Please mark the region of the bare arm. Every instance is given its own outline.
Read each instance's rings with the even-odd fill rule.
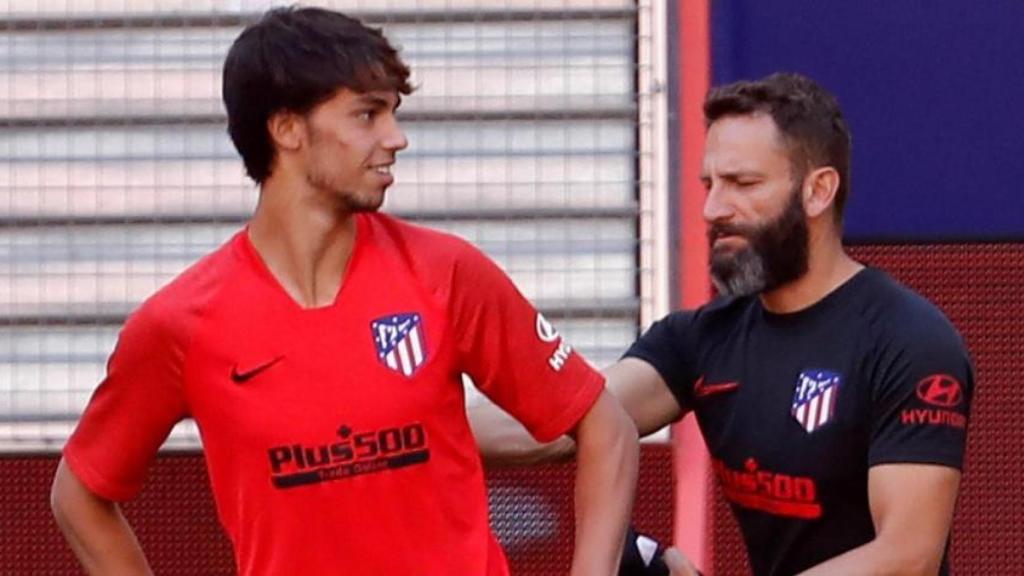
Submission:
[[[483,461],[487,467],[519,466],[558,461],[567,459],[575,453],[576,445],[571,436],[563,436],[549,443],[538,443],[522,424],[498,406],[482,396],[479,401],[467,407],[467,416]]]
[[[903,575],[936,574],[940,566],[951,524],[961,475],[954,467],[922,464],[888,464],[871,467],[868,481],[869,503],[877,537],[871,541],[803,572],[806,576],[856,574]]]
[[[575,429],[577,448],[577,468],[575,502],[575,548],[571,574],[575,576],[608,575],[617,574],[627,527],[631,515],[633,498],[637,477],[639,452],[636,427],[621,407],[608,392],[603,392]]]
[[[625,358],[602,371],[606,378],[606,387],[613,394],[633,420],[641,437],[648,435],[679,419],[682,415],[682,411],[675,397],[657,370],[645,361],[634,358]]]
[[[493,403],[485,402],[468,408],[469,420],[484,462],[489,466],[522,465],[553,461],[569,457],[576,451],[576,445],[567,435],[547,444],[537,443],[529,434],[524,427]],[[633,358],[625,358],[603,371],[606,378],[606,388],[619,402],[634,422],[641,437],[656,431],[679,418],[682,412],[676,400],[660,375],[649,363]]]
[[[116,503],[94,494],[76,477],[62,457],[58,466],[51,490],[51,505],[56,521],[73,551],[87,572],[93,575],[150,575],[152,572],[135,536]]]

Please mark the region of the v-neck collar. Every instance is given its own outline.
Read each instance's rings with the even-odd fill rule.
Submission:
[[[297,311],[313,313],[318,311],[333,309],[340,303],[349,286],[353,282],[354,276],[359,267],[360,258],[368,239],[369,228],[364,221],[365,216],[361,214],[355,214],[356,231],[352,251],[343,273],[343,278],[333,299],[329,304],[313,307],[304,307],[292,297],[277,278],[271,271],[253,244],[249,236],[249,229],[248,225],[236,235],[235,244],[240,255],[261,278],[271,286],[272,290],[289,303],[290,307]]]

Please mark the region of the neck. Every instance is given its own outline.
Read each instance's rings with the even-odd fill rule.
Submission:
[[[304,181],[291,181],[283,174],[272,176],[261,186],[259,203],[249,224],[248,235],[254,247],[272,274],[288,294],[303,308],[327,306],[333,303],[344,279],[344,274],[355,244],[356,228],[354,215],[317,193]]]
[[[810,236],[810,246],[807,272],[798,279],[761,294],[760,298],[765,309],[771,312],[781,314],[796,312],[812,306],[854,276],[864,266],[854,260],[845,252],[838,234],[823,234],[812,229]]]

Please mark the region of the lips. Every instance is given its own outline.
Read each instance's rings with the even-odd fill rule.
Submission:
[[[748,241],[748,236],[744,231],[732,226],[712,226],[708,231],[709,244],[714,248],[720,246],[739,243],[744,243]]]
[[[394,181],[394,177],[391,172],[391,164],[381,164],[383,165],[372,166],[369,170],[373,175],[380,179],[385,187],[391,185]]]
[[[725,234],[714,236],[711,242],[712,249],[721,250],[725,250],[731,247],[737,247],[748,242],[745,236],[737,234]]]

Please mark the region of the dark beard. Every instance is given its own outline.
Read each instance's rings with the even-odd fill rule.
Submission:
[[[809,233],[798,186],[792,191],[789,201],[781,214],[776,218],[758,227],[712,224],[707,233],[711,244],[710,266],[712,281],[721,295],[744,296],[769,291],[800,278],[807,272],[809,257]],[[731,234],[739,235],[747,239],[749,245],[738,250],[714,249],[714,238]]]

